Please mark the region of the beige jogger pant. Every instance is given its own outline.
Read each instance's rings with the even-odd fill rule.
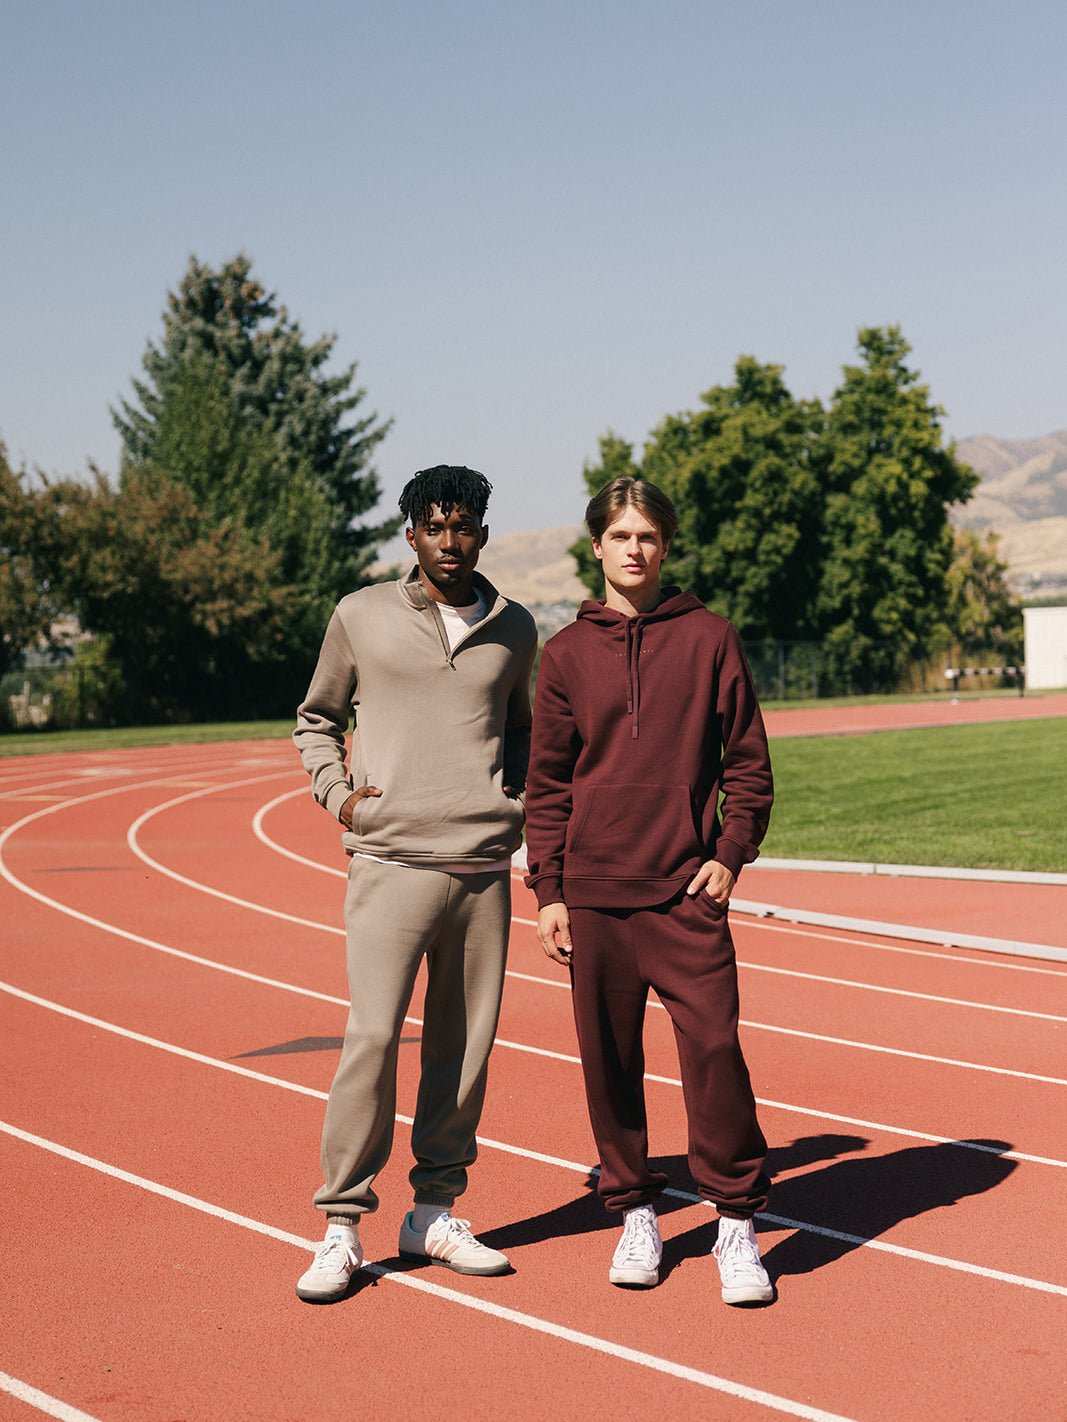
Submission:
[[[379,1201],[371,1185],[391,1154],[396,1106],[396,1076],[401,1037],[418,1037],[419,1028],[403,1024],[418,969],[425,956],[428,976],[421,1034],[421,1076],[412,1134],[415,1165],[409,1174],[416,1202],[449,1206],[466,1189],[468,1168],[476,1156],[475,1135],[484,1099],[488,1059],[498,1023],[510,919],[510,873],[457,874],[387,865],[354,856],[350,864],[345,903],[348,972],[351,1005],[341,1058],[327,1101],[321,1152],[324,1183],[315,1196],[315,1206],[333,1216],[352,1216],[376,1210]]]

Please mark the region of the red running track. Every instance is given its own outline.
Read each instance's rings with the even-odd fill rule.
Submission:
[[[648,1294],[612,1290],[605,1275],[615,1235],[589,1188],[590,1146],[565,982],[536,946],[531,898],[517,881],[510,972],[481,1136],[482,1148],[463,1207],[484,1239],[508,1250],[516,1273],[498,1280],[467,1279],[397,1261],[394,1234],[407,1201],[408,1130],[418,1073],[419,994],[401,1053],[398,1138],[364,1237],[372,1266],[351,1298],[326,1309],[299,1304],[292,1289],[321,1223],[311,1207],[321,1115],[346,1011],[340,914],[344,861],[331,823],[312,803],[290,746],[278,742],[11,760],[0,765],[0,981],[0,1075],[7,1279],[0,1319],[0,1419],[50,1415],[101,1419],[337,1419],[431,1408],[440,1417],[569,1419],[603,1410],[626,1417],[991,1418],[1062,1414],[1064,1371],[1067,967],[735,918],[747,1049],[776,1181],[760,1240],[780,1296],[768,1310],[730,1310],[720,1303],[711,1251],[714,1213],[695,1201],[684,1161],[685,1125],[670,1026],[661,1008],[649,1011],[647,1059],[654,1150],[667,1162],[673,1193],[664,1201],[665,1279]],[[834,911],[835,876],[820,876],[824,908]]]

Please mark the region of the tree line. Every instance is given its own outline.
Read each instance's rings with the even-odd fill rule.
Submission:
[[[645,477],[671,494],[681,519],[668,564],[670,580],[691,588],[712,609],[730,618],[752,648],[763,642],[817,644],[821,652],[823,690],[891,690],[909,665],[951,642],[963,653],[1017,653],[1021,630],[1021,613],[1007,586],[994,535],[953,528],[949,512],[970,497],[979,480],[943,435],[943,412],[907,361],[910,350],[898,327],[860,329],[857,364],[847,365],[829,406],[792,396],[780,367],[743,356],[735,364],[733,382],[706,391],[697,410],[665,417],[650,435],[639,461],[632,446],[611,432],[600,439],[600,459],[583,471],[590,494],[620,474]],[[584,583],[594,592],[600,587],[599,568],[585,540],[573,548]]]
[[[363,410],[366,392],[355,384],[356,366],[328,374],[335,337],[311,341],[253,275],[248,257],[239,256],[216,271],[193,258],[164,312],[162,340],[148,344],[132,396],[111,412],[123,444],[117,483],[94,468],[91,480],[30,478],[0,457],[0,541],[8,555],[8,579],[0,588],[1,657],[10,665],[23,648],[68,615],[93,639],[74,646],[113,720],[145,721],[255,717],[290,713],[336,599],[367,580],[378,545],[397,531],[399,518],[366,523],[381,494],[370,460],[390,424]]]
[[[371,460],[391,423],[367,412],[355,365],[329,374],[334,336],[310,341],[241,255],[215,270],[193,258],[166,305],[161,339],[148,343],[131,396],[111,412],[122,442],[117,480],[94,468],[88,481],[14,470],[0,447],[0,674],[19,665],[26,648],[46,643],[65,618],[81,631],[69,654],[88,685],[96,719],[131,722],[287,716],[304,684],[330,610],[341,595],[369,580],[376,552],[397,530],[400,519],[375,517],[381,488]],[[897,328],[861,330],[858,365],[848,367],[829,407],[790,395],[780,367],[739,358],[732,384],[708,390],[696,412],[667,416],[652,433],[638,462],[630,445],[609,432],[584,476],[591,491],[616,474],[641,474],[668,490],[682,515],[672,554],[673,576],[735,622],[747,640],[818,641],[840,686],[861,690],[891,685],[903,666],[940,640],[984,648],[1012,642],[1018,618],[993,541],[951,529],[949,509],[968,498],[977,481],[943,437],[942,413],[906,362],[909,348]],[[599,593],[598,568],[584,543],[574,549],[582,576]]]

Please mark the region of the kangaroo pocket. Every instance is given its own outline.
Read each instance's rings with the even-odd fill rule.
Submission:
[[[686,873],[701,857],[701,843],[694,816],[691,794],[687,785],[612,784],[592,785],[576,796],[576,812],[570,822],[565,851],[565,874],[577,877],[641,879],[666,879]]]
[[[455,860],[505,858],[520,844],[525,811],[521,801],[504,796],[502,790],[490,783],[480,787],[433,789],[420,785],[383,791],[381,797],[367,797],[358,802],[353,818],[353,833],[341,836],[346,849],[386,858]]]

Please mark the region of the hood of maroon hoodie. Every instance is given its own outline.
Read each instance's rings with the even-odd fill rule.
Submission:
[[[664,622],[695,612],[707,612],[704,606],[693,593],[671,587],[664,589],[660,603],[651,611],[631,617],[596,600],[584,600],[577,613],[578,618],[605,630],[605,634],[621,644],[625,667],[627,715],[631,718],[631,738],[638,739],[640,731],[640,656],[646,628],[655,623]]]
[[[573,906],[626,907],[665,901],[690,879],[704,859],[715,857],[734,873],[755,858],[768,821],[773,792],[768,748],[757,699],[739,637],[729,621],[711,612],[691,593],[668,587],[656,609],[631,618],[596,601],[583,602],[576,621],[545,644],[538,674],[527,798],[528,879],[541,905],[562,900]]]

